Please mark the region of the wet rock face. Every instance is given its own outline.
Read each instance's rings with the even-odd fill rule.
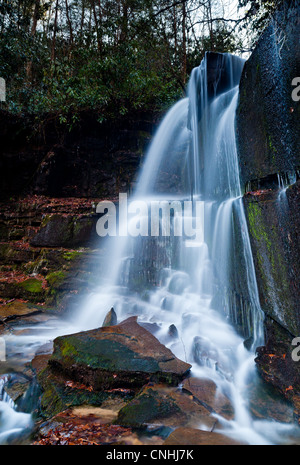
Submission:
[[[4,202],[0,202],[0,304],[4,303],[13,299],[24,299],[36,304],[42,304],[46,307],[55,307],[58,312],[68,312],[75,309],[78,305],[78,294],[82,295],[87,293],[98,283],[97,278],[102,272],[101,259],[105,254],[104,244],[96,232],[96,223],[99,217],[95,212],[99,199],[71,198],[52,198],[41,196],[28,196],[20,199],[14,198]],[[5,309],[0,305],[0,317],[5,314]]]
[[[300,335],[300,253],[299,246],[300,224],[300,183],[299,181],[285,191],[271,190],[262,192],[250,193],[244,196],[244,201],[258,283],[261,305],[265,313],[275,320],[295,336]]]
[[[207,73],[208,95],[211,97],[213,97],[227,91],[230,87],[239,85],[238,71],[239,73],[242,69],[243,65],[238,57],[233,57],[231,61],[226,53],[206,52],[207,66]]]
[[[241,188],[246,191],[243,199],[253,255],[261,306],[266,316],[265,323],[265,346],[258,349],[256,361],[261,377],[285,396],[297,392],[297,377],[300,371],[296,363],[291,360],[291,340],[300,334],[300,251],[299,247],[300,221],[299,211],[300,199],[299,169],[300,165],[300,132],[299,121],[300,105],[292,97],[293,87],[292,82],[295,77],[300,76],[299,20],[300,10],[299,2],[283,2],[270,24],[260,38],[256,47],[244,67],[240,84],[240,91],[236,117],[237,143],[240,172]],[[292,403],[296,406],[296,394]]]
[[[240,84],[240,93],[236,124],[237,129],[238,154],[240,162],[240,170],[242,189],[251,181],[264,178],[277,173],[296,170],[300,167],[300,155],[299,151],[300,139],[300,129],[299,125],[300,105],[292,99],[292,82],[295,77],[300,76],[300,54],[299,39],[300,25],[299,21],[300,5],[288,8],[285,4],[277,13],[261,37],[253,53],[245,65]]]

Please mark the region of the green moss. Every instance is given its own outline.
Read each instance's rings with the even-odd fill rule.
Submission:
[[[63,258],[68,261],[72,261],[77,259],[79,256],[80,258],[81,252],[77,251],[68,251],[63,254]]]
[[[30,278],[18,284],[18,286],[22,287],[25,291],[35,294],[41,293],[43,290],[43,286],[41,281],[37,279],[34,278]]]
[[[78,218],[74,220],[73,225],[73,232],[74,236],[75,236],[81,232],[84,229],[88,227],[90,227],[90,229],[93,225],[93,219],[88,217],[84,218],[84,221],[80,221]]]
[[[49,274],[48,274],[46,278],[49,285],[51,287],[55,289],[59,288],[64,282],[66,279],[66,275],[64,272],[60,271],[56,271]]]
[[[284,245],[282,239],[280,226],[277,221],[274,215],[273,207],[264,202],[260,205],[256,202],[249,202],[247,205],[247,214],[249,225],[249,232],[254,241],[254,254],[260,276],[259,283],[260,288],[263,289],[263,304],[268,307],[268,311],[273,312],[274,308],[280,308],[284,309],[285,317],[289,312],[290,289],[289,278],[289,272],[286,260]]]
[[[66,357],[70,356],[74,357],[77,353],[77,352],[73,344],[72,345],[68,339],[65,339],[63,343],[60,348],[62,357]]]
[[[268,146],[271,156],[271,161],[274,166],[277,166],[277,150],[275,146],[273,144],[271,136],[269,134],[268,139]]]
[[[47,367],[40,373],[38,377],[38,381],[43,390],[43,394],[41,397],[41,402],[40,406],[42,414],[47,417],[51,417],[66,409],[67,406],[63,398],[60,394],[57,384],[53,380],[49,380],[49,372]]]
[[[261,209],[257,203],[249,202],[247,210],[248,218],[250,226],[251,233],[257,241],[263,241],[266,245],[269,251],[272,252],[272,244],[265,229],[262,213]]]

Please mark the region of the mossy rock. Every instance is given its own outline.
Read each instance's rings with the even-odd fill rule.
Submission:
[[[54,339],[54,351],[49,363],[54,372],[61,373],[78,382],[86,382],[96,390],[119,388],[130,388],[135,389],[139,388],[151,379],[177,385],[188,373],[192,366],[178,359],[150,333],[137,323],[137,317],[132,317],[117,325],[97,329],[60,337]]]
[[[84,216],[79,216],[54,214],[45,218],[39,230],[31,240],[31,245],[41,247],[57,247],[74,248],[87,245],[97,238],[96,229],[96,218],[90,215]]]
[[[51,288],[58,289],[62,287],[66,280],[67,276],[67,275],[65,272],[61,271],[56,271],[51,273],[46,276],[46,279],[48,283]]]
[[[42,393],[40,407],[41,413],[45,418],[49,418],[71,407],[83,405],[90,405],[101,406],[103,402],[109,398],[111,394],[104,392],[95,392],[88,389],[88,386],[83,385],[78,387],[69,383],[66,378],[55,376],[47,366],[45,369],[40,372],[37,378],[39,385],[42,390]]]
[[[43,309],[42,308],[33,304],[26,303],[19,300],[14,300],[14,301],[0,307],[0,320],[6,321],[7,320],[13,319],[19,317],[25,317],[41,311]]]
[[[121,409],[115,422],[123,426],[136,427],[140,428],[145,427],[150,424],[154,424],[169,427],[188,425],[204,424],[211,430],[216,422],[215,418],[211,417],[210,412],[207,408],[188,394],[184,393],[180,389],[161,384],[156,385],[147,385],[139,392],[137,396]]]
[[[296,336],[300,330],[300,308],[299,304],[300,292],[299,278],[300,274],[300,255],[299,244],[300,222],[299,210],[300,190],[300,183],[298,182],[288,188],[285,194],[285,199],[280,199],[277,191],[264,193],[250,193],[244,196],[244,204],[256,273],[261,305],[264,312]]]
[[[35,294],[39,294],[43,293],[43,282],[35,278],[30,278],[18,284],[21,288],[25,290],[26,292]]]

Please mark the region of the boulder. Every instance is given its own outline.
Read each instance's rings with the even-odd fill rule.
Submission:
[[[178,331],[175,325],[173,324],[171,324],[168,329],[168,334],[170,337],[170,338],[174,339],[178,339],[179,336]]]
[[[111,309],[107,314],[103,322],[102,327],[104,327],[113,326],[117,324],[117,316],[115,311],[114,308],[111,308]]]
[[[205,425],[205,429],[212,430],[216,423],[216,419],[210,416],[210,411],[191,396],[176,388],[163,385],[153,385],[149,384],[142,389],[137,396],[120,410],[116,423],[123,426],[138,427],[153,425],[173,428],[180,426],[195,426],[200,424]]]
[[[85,215],[87,216],[80,215],[53,214],[45,217],[41,226],[37,233],[31,238],[30,244],[35,247],[64,247],[68,248],[84,246],[97,239],[96,230],[96,224],[97,218],[92,215]]]
[[[150,333],[137,323],[137,317],[131,317],[118,325],[100,328],[60,337],[54,339],[54,353],[48,361],[52,371],[61,373],[73,380],[79,382],[83,382],[91,386],[96,390],[119,388],[139,388],[150,380],[163,381],[169,384],[178,384],[190,371],[191,365],[180,360],[168,349],[164,346]]]
[[[32,363],[32,368],[36,371],[38,384],[41,389],[42,393],[39,406],[41,416],[45,418],[50,418],[64,411],[68,408],[85,405],[92,405],[100,408],[104,403],[116,399],[118,403],[122,403],[124,399],[131,400],[133,394],[127,390],[96,391],[90,386],[81,381],[81,383],[74,381],[69,378],[57,373],[53,373],[48,364],[49,355],[40,355],[35,357]]]

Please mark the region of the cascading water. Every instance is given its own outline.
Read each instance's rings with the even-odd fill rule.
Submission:
[[[192,364],[192,376],[211,378],[220,390],[230,398],[235,411],[235,418],[230,421],[218,417],[223,433],[251,444],[275,444],[283,442],[284,434],[289,434],[291,427],[280,423],[253,420],[248,409],[247,382],[255,377],[255,348],[263,343],[263,320],[259,302],[255,273],[241,195],[235,135],[235,114],[238,97],[238,86],[244,60],[228,54],[207,54],[200,66],[193,71],[188,88],[188,97],[181,100],[169,111],[156,133],[140,172],[132,202],[142,201],[149,206],[155,205],[168,210],[172,219],[169,233],[150,235],[151,218],[139,216],[139,222],[148,221],[148,232],[134,237],[125,233],[131,219],[120,216],[119,237],[107,237],[108,260],[105,264],[106,276],[99,281],[99,287],[86,300],[68,328],[57,323],[52,330],[44,333],[44,340],[61,334],[100,327],[108,310],[113,306],[120,321],[132,315],[137,315],[140,323],[155,323],[156,337],[178,357]],[[175,232],[181,224],[198,225],[199,237],[193,240]],[[179,215],[188,202],[191,206],[186,216]],[[244,340],[250,341],[250,349],[245,347]],[[30,337],[28,347],[37,342]],[[163,228],[163,213],[159,224]]]
[[[142,200],[148,203],[160,201],[174,209],[173,232],[178,218],[175,207],[189,199],[202,203],[203,212],[202,221],[203,240],[188,247],[185,237],[168,236],[112,238],[111,272],[100,286],[100,292],[90,296],[79,316],[78,324],[85,329],[100,326],[109,307],[114,307],[120,321],[131,315],[138,315],[140,322],[156,323],[160,329],[154,335],[180,358],[192,363],[192,376],[212,378],[222,392],[229,396],[235,409],[235,418],[230,422],[219,418],[227,434],[252,444],[269,444],[280,441],[279,436],[289,428],[284,425],[252,420],[249,412],[246,386],[249,379],[255,377],[254,349],[263,343],[263,319],[259,301],[254,267],[241,194],[235,134],[235,114],[238,98],[238,86],[244,60],[227,54],[207,54],[200,66],[193,70],[188,89],[188,97],[178,102],[165,117],[154,138],[139,176],[132,201]],[[243,274],[243,280],[239,284],[243,295],[235,295],[234,291],[236,276]],[[170,329],[176,326],[178,338],[170,338]],[[253,343],[248,351],[243,344],[246,337]]]
[[[4,387],[8,380],[8,376],[0,376],[0,444],[5,444],[7,441],[11,441],[16,439],[23,434],[24,430],[28,429],[32,426],[32,422],[31,415],[23,412],[18,412],[14,403],[10,396],[5,391]]]

